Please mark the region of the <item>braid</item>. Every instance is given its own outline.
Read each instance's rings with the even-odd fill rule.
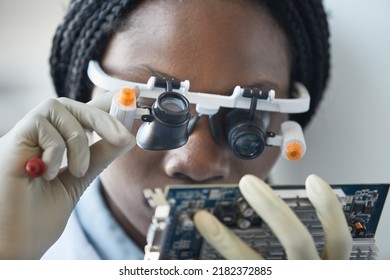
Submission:
[[[86,103],[90,98],[92,85],[90,83],[86,73],[88,62],[92,59],[100,59],[108,43],[116,28],[121,22],[123,18],[127,14],[127,10],[131,9],[134,1],[125,0],[111,1],[79,0],[71,1],[68,12],[64,19],[63,23],[58,27],[53,40],[52,52],[50,58],[51,74],[58,96],[66,96]]]
[[[92,85],[86,74],[88,61],[92,59],[100,60],[113,34],[124,21],[129,12],[137,6],[141,1],[131,0],[114,0],[110,1],[98,0],[72,0],[63,22],[58,28],[53,39],[53,45],[50,59],[51,73],[54,85],[59,96],[66,96],[84,102],[90,101]],[[303,127],[307,124],[318,106],[326,86],[329,75],[330,62],[329,39],[329,33],[327,20],[323,5],[321,0],[252,0],[266,6],[271,14],[285,32],[292,50],[293,62],[291,81],[300,81],[308,88],[311,98],[310,110],[305,113],[292,115],[291,119],[298,121]]]
[[[293,60],[293,67],[291,80],[301,82],[308,88],[311,98],[310,110],[305,113],[292,115],[290,118],[300,123],[303,127],[306,126],[310,119],[313,115],[321,99],[329,77],[330,60],[329,32],[326,14],[321,0],[265,0],[265,4],[285,32],[292,48]]]

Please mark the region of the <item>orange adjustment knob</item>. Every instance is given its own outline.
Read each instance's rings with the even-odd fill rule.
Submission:
[[[130,88],[122,88],[119,95],[119,104],[123,105],[124,106],[130,106],[134,104],[136,97],[136,91]]]
[[[288,159],[291,160],[295,161],[300,159],[302,157],[303,151],[302,146],[297,143],[291,143],[287,145],[285,152]]]

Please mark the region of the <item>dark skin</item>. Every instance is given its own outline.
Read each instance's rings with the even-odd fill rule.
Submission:
[[[131,14],[125,28],[114,36],[101,62],[103,69],[111,75],[122,79],[139,82],[146,82],[151,75],[163,74],[191,82],[190,91],[217,94],[230,95],[236,85],[245,86],[252,86],[275,89],[278,98],[287,97],[290,83],[291,59],[286,37],[280,28],[264,8],[249,1],[190,1],[145,1]],[[279,148],[267,147],[259,158],[252,160],[241,160],[234,155],[224,139],[218,143],[212,139],[207,117],[201,117],[187,144],[178,149],[160,152],[146,151],[136,147],[112,163],[100,176],[103,186],[104,194],[110,210],[127,233],[142,249],[145,244],[145,236],[154,211],[144,201],[142,190],[146,188],[161,188],[169,184],[212,183],[237,183],[244,174],[253,174],[261,178],[266,177],[279,156]],[[272,113],[267,131],[279,132],[281,123],[288,119],[287,115],[279,113]],[[132,129],[135,135],[140,124],[139,120]]]

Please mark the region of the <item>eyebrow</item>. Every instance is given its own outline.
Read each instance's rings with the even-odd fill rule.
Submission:
[[[144,64],[145,65],[140,65],[133,68],[129,71],[129,73],[133,73],[136,71],[142,71],[152,76],[158,77],[161,78],[166,77],[164,78],[174,79],[182,81],[182,80],[176,77],[155,68]],[[245,88],[257,88],[263,91],[275,90],[276,94],[281,94],[281,90],[279,86],[275,83],[269,80],[260,80],[248,85],[246,85],[238,84],[234,86],[239,86]],[[230,95],[233,93],[234,87],[230,90],[216,93],[214,94],[221,94]],[[205,91],[208,92],[210,91]]]

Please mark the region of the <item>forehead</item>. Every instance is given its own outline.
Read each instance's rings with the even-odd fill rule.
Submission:
[[[132,12],[123,28],[115,34],[108,47],[102,62],[103,67],[109,74],[125,79],[143,82],[152,74],[151,68],[158,72],[162,72],[182,80],[191,80],[191,91],[197,91],[221,93],[230,92],[237,85],[245,86],[257,84],[271,85],[280,94],[287,95],[290,82],[290,54],[286,38],[277,24],[271,17],[265,8],[250,1],[231,1],[217,0],[207,1],[197,0],[169,1],[145,1]]]

